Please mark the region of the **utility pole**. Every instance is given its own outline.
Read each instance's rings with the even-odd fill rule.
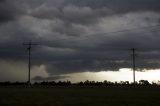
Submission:
[[[35,44],[30,41],[27,43],[23,43],[23,45],[29,46],[27,47],[28,53],[28,85],[32,84],[31,83],[30,77],[31,71],[31,54],[32,46],[33,46],[38,44]]]
[[[130,49],[132,50],[132,55],[133,67],[133,81],[135,85],[135,66],[136,68],[135,61],[135,56],[136,56],[135,52],[135,48]]]

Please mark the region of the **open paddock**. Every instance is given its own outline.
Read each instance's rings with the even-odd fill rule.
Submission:
[[[129,86],[111,86],[109,87],[49,87],[45,88],[35,87],[30,88],[18,87],[20,88],[12,87],[1,87],[0,90],[0,106],[160,106],[160,87],[158,86]]]

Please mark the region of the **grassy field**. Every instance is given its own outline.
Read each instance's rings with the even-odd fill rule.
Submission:
[[[158,87],[82,87],[54,87],[52,88],[0,88],[0,106],[160,106],[160,88]]]

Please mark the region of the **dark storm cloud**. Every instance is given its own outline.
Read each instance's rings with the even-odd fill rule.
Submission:
[[[27,57],[27,47],[23,46],[23,42],[26,42],[30,40],[39,44],[39,45],[33,48],[32,56],[33,62],[32,61],[33,66],[37,65],[44,64],[49,74],[59,74],[76,72],[91,71],[109,70],[116,71],[120,68],[130,68],[132,65],[131,57],[130,54],[132,53],[129,49],[133,47],[137,49],[137,54],[140,53],[139,61],[137,59],[137,68],[160,68],[160,63],[159,62],[160,56],[159,54],[160,50],[159,43],[160,39],[159,34],[159,26],[155,27],[140,29],[140,27],[151,26],[155,25],[160,24],[160,0],[88,0],[29,0],[25,1],[19,0],[14,1],[9,0],[5,0],[0,3],[0,22],[4,22],[0,27],[0,41],[1,47],[0,54],[1,52],[0,58],[5,60],[6,59],[26,61]],[[121,32],[124,29],[134,29],[131,31],[127,31]],[[110,33],[118,31],[121,31],[117,33]]]
[[[160,5],[160,1],[158,0],[122,0],[124,1],[120,0],[68,0],[72,2],[68,2],[70,5],[70,3],[74,5],[81,6],[79,7],[84,6],[88,6],[94,9],[104,8],[108,8],[112,10],[116,13],[124,13],[128,12],[143,11],[158,11],[159,13],[160,9],[159,7]]]
[[[12,14],[10,10],[7,9],[4,2],[6,1],[0,1],[0,22],[3,22],[8,21],[13,19],[12,15],[10,14]]]
[[[65,0],[61,3],[64,4],[59,6],[52,4],[48,4],[46,3],[35,9],[32,13],[32,15],[41,18],[58,18],[65,21],[66,22],[70,23],[87,24],[92,24],[97,23],[99,18],[106,16],[121,14],[123,14],[133,12],[150,11],[159,12],[160,10],[160,1],[158,0],[117,0]],[[48,5],[48,9],[47,7]]]
[[[67,76],[60,76],[46,77],[37,76],[35,77],[31,80],[38,81],[53,81],[62,79],[66,78],[70,78]]]
[[[6,22],[16,19],[16,17],[20,14],[22,14],[22,10],[24,9],[20,9],[17,3],[16,5],[13,1],[13,4],[12,1],[6,0],[1,0],[0,3],[0,23]]]

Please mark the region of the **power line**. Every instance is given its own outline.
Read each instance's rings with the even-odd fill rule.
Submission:
[[[57,40],[67,41],[71,41],[69,40],[73,39],[77,41],[79,41],[91,38],[98,37],[104,37],[102,36],[106,37],[104,36],[108,37],[105,35],[111,35],[119,33],[130,32],[135,31],[133,32],[138,31],[146,31],[142,33],[145,33],[159,31],[159,29],[155,30],[157,29],[152,29],[155,28],[160,27],[160,24],[158,24],[156,25],[151,26],[139,27],[129,29],[125,29],[111,32],[98,33],[92,34],[87,34],[79,36],[69,36],[66,38],[67,37],[63,38],[56,37],[55,41],[56,40],[59,39]],[[102,35],[100,36],[93,36],[95,35]]]
[[[30,40],[28,43],[23,43],[23,45],[29,46],[27,47],[28,53],[28,85],[32,84],[31,83],[30,76],[31,71],[30,73],[31,69],[31,52],[32,46],[39,45],[34,43],[33,44]]]

